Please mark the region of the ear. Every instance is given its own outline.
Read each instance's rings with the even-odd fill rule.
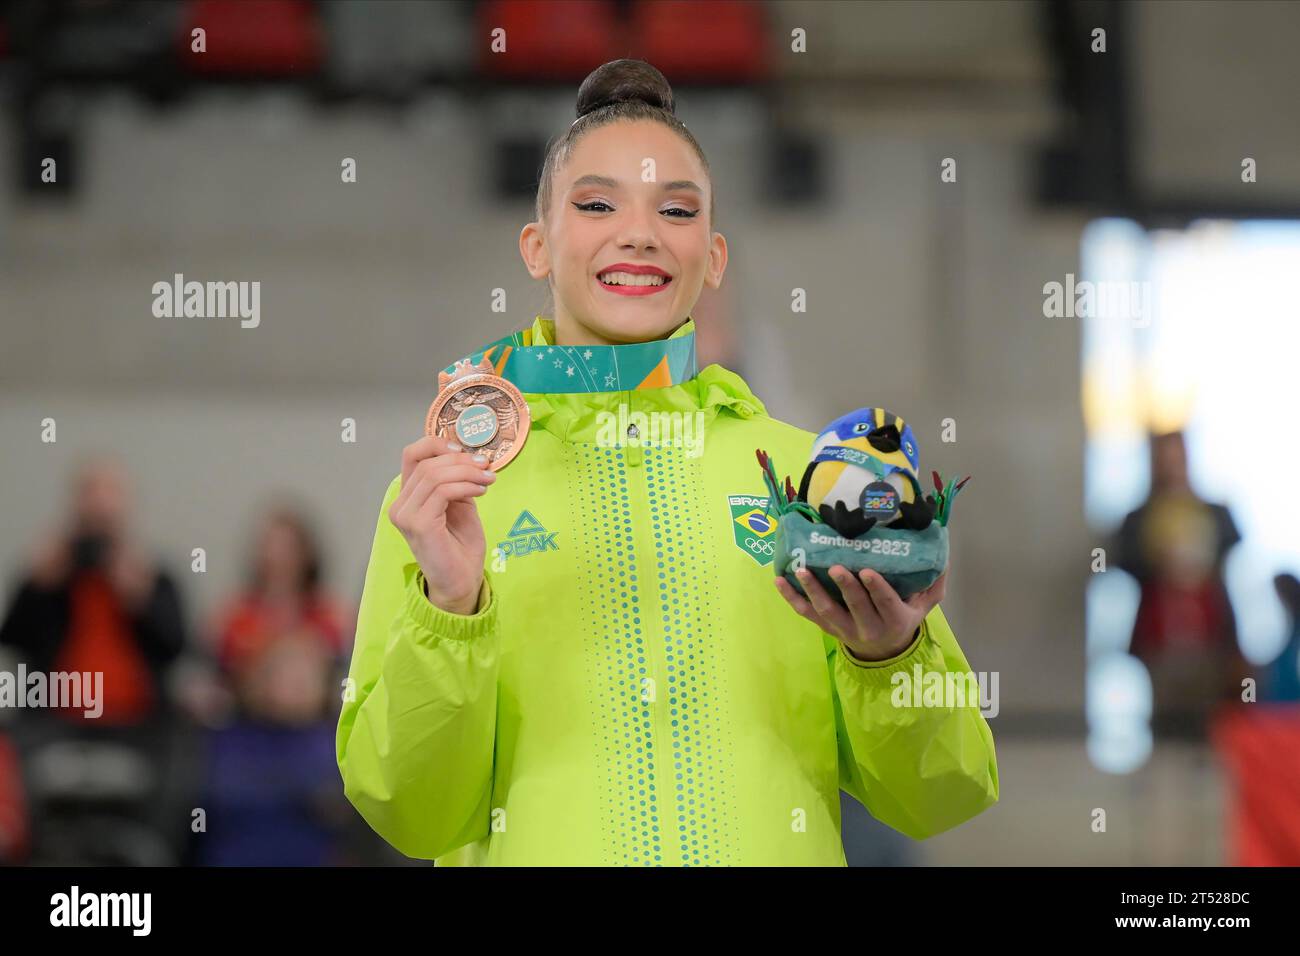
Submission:
[[[547,278],[551,271],[551,264],[548,247],[545,241],[545,234],[541,223],[533,221],[525,225],[521,232],[519,242],[521,255],[529,273],[535,279]]]
[[[710,242],[709,261],[705,276],[705,285],[713,289],[719,288],[728,259],[727,244],[724,235],[718,232],[712,232]]]

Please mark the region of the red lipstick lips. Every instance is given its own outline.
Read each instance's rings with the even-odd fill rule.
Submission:
[[[600,287],[615,294],[627,296],[641,296],[650,295],[667,288],[672,279],[671,275],[657,266],[626,263],[617,263],[601,270],[596,277],[596,281]],[[601,280],[600,276],[612,276],[621,272],[623,276],[614,276],[627,284],[608,283]],[[654,276],[661,277],[663,281],[658,283],[639,281],[631,277]]]

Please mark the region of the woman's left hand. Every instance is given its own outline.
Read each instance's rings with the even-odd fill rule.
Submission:
[[[929,611],[943,599],[946,587],[947,569],[927,588],[903,600],[880,574],[865,568],[856,577],[843,566],[836,564],[829,569],[830,576],[838,585],[848,607],[848,611],[831,597],[812,573],[803,567],[796,572],[809,598],[804,597],[781,575],[774,579],[778,590],[795,611],[841,641],[852,656],[864,662],[880,661],[899,655],[912,644],[919,626]]]

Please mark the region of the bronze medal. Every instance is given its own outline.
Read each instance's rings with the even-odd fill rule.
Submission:
[[[439,392],[427,412],[425,435],[437,435],[459,443],[467,452],[487,454],[489,470],[499,471],[519,453],[528,437],[531,418],[526,400],[514,384],[495,374],[491,361],[485,358],[478,366],[471,366],[467,360],[456,363],[452,374],[439,372]]]

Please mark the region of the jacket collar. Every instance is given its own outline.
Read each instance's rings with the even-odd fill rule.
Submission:
[[[692,413],[702,411],[707,425],[723,411],[741,419],[766,414],[765,406],[737,373],[715,364],[696,370],[694,321],[690,317],[666,339],[616,346],[554,346],[554,320],[538,315],[531,326],[486,344],[467,357],[474,365],[487,356],[498,373],[512,382],[526,395],[534,427],[541,427],[564,442],[596,442],[611,413],[617,415],[621,405],[631,410]],[[455,363],[444,370],[452,374]]]
[[[497,374],[510,381],[525,394],[612,392],[669,387],[694,378],[697,374],[694,321],[690,317],[667,338],[647,342],[618,345],[556,346],[553,320],[538,315],[530,328],[520,330],[489,343],[466,358],[475,366],[485,357],[491,362]],[[451,375],[454,364],[443,370]]]

